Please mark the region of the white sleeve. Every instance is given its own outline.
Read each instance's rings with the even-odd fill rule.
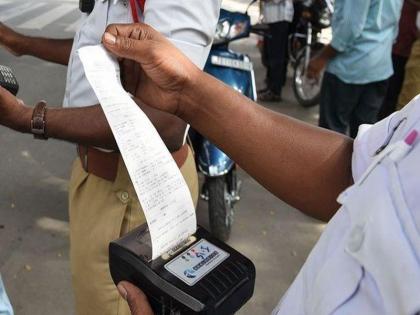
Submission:
[[[150,25],[159,31],[171,40],[175,46],[176,46],[195,63],[198,67],[203,68],[207,59],[209,53],[220,12],[221,0],[178,0],[174,1],[162,0],[147,0],[145,5],[144,22]]]

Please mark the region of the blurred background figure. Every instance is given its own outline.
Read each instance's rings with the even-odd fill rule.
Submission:
[[[332,24],[332,40],[330,45],[325,46],[321,53],[312,59],[308,68],[308,77],[317,78],[326,66],[321,89],[319,126],[345,134],[349,133],[352,138],[356,137],[360,124],[371,124],[377,122],[377,116],[382,105],[387,92],[388,80],[393,74],[393,69],[391,57],[392,46],[397,34],[402,5],[402,0],[335,0]]]
[[[13,315],[13,312],[12,307],[8,298],[5,291],[4,285],[2,281],[1,274],[0,276],[0,315]]]
[[[416,26],[416,18],[420,8],[420,0],[405,0],[403,6],[399,23],[399,31],[398,36],[392,50],[392,61],[394,73],[390,78],[387,93],[383,104],[378,116],[378,120],[385,118],[396,110],[397,106],[397,102],[403,104],[397,100],[400,94],[405,75],[405,69],[413,44],[417,37],[418,30]],[[409,93],[413,96],[409,100],[419,93],[420,89],[417,89],[417,93]],[[406,102],[409,97],[403,97]],[[420,63],[420,61],[417,56],[417,62]],[[413,63],[410,67],[416,67]],[[416,54],[420,54],[418,50]],[[416,71],[420,71],[418,67]]]
[[[269,28],[269,36],[264,40],[263,57],[264,63],[267,69],[265,83],[266,81],[266,87],[258,92],[258,96],[259,100],[267,102],[276,102],[281,101],[281,92],[286,80],[288,57],[287,59],[289,27],[292,21],[294,13],[293,6],[293,0],[260,0],[260,9],[262,16],[262,22],[268,24]]]
[[[402,102],[404,102],[411,97],[412,98],[420,93],[420,1],[416,1],[417,5],[416,26],[417,36],[416,40],[412,46],[410,55],[405,68],[405,74],[403,83],[401,91],[398,100],[398,109],[400,109],[406,104]]]

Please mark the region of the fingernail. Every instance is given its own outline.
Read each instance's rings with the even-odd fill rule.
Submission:
[[[121,283],[117,285],[117,288],[121,296],[126,300],[127,298],[127,292],[124,286]]]
[[[104,37],[104,41],[109,44],[114,45],[116,42],[116,37],[110,33],[106,32],[105,31]]]

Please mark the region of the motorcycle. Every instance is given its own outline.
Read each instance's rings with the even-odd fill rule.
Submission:
[[[317,80],[309,79],[306,75],[310,59],[314,56],[328,43],[329,38],[322,32],[330,26],[332,16],[334,9],[333,4],[333,0],[311,0],[296,3],[295,10],[300,17],[298,21],[294,32],[289,35],[289,58],[294,69],[293,76],[293,90],[296,98],[302,107],[310,107],[318,104],[320,97],[320,91],[322,79],[322,74]]]
[[[229,238],[234,216],[234,206],[240,199],[241,182],[237,176],[237,168],[235,162],[221,150],[207,139],[194,130],[190,130],[189,134],[195,153],[198,170],[204,175],[204,182],[200,194],[201,198],[208,202],[208,206],[210,229],[214,236],[225,242]],[[252,30],[250,18],[248,12],[249,6],[245,13],[233,12],[222,9],[216,30],[214,41],[204,71],[220,80],[256,102],[256,87],[252,62],[248,56],[228,49],[230,42],[244,38],[249,37]]]

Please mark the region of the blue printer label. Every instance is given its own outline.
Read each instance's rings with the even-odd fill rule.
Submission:
[[[190,286],[192,286],[205,276],[227,258],[229,257],[229,254],[204,239],[203,239],[165,265],[165,269]]]

